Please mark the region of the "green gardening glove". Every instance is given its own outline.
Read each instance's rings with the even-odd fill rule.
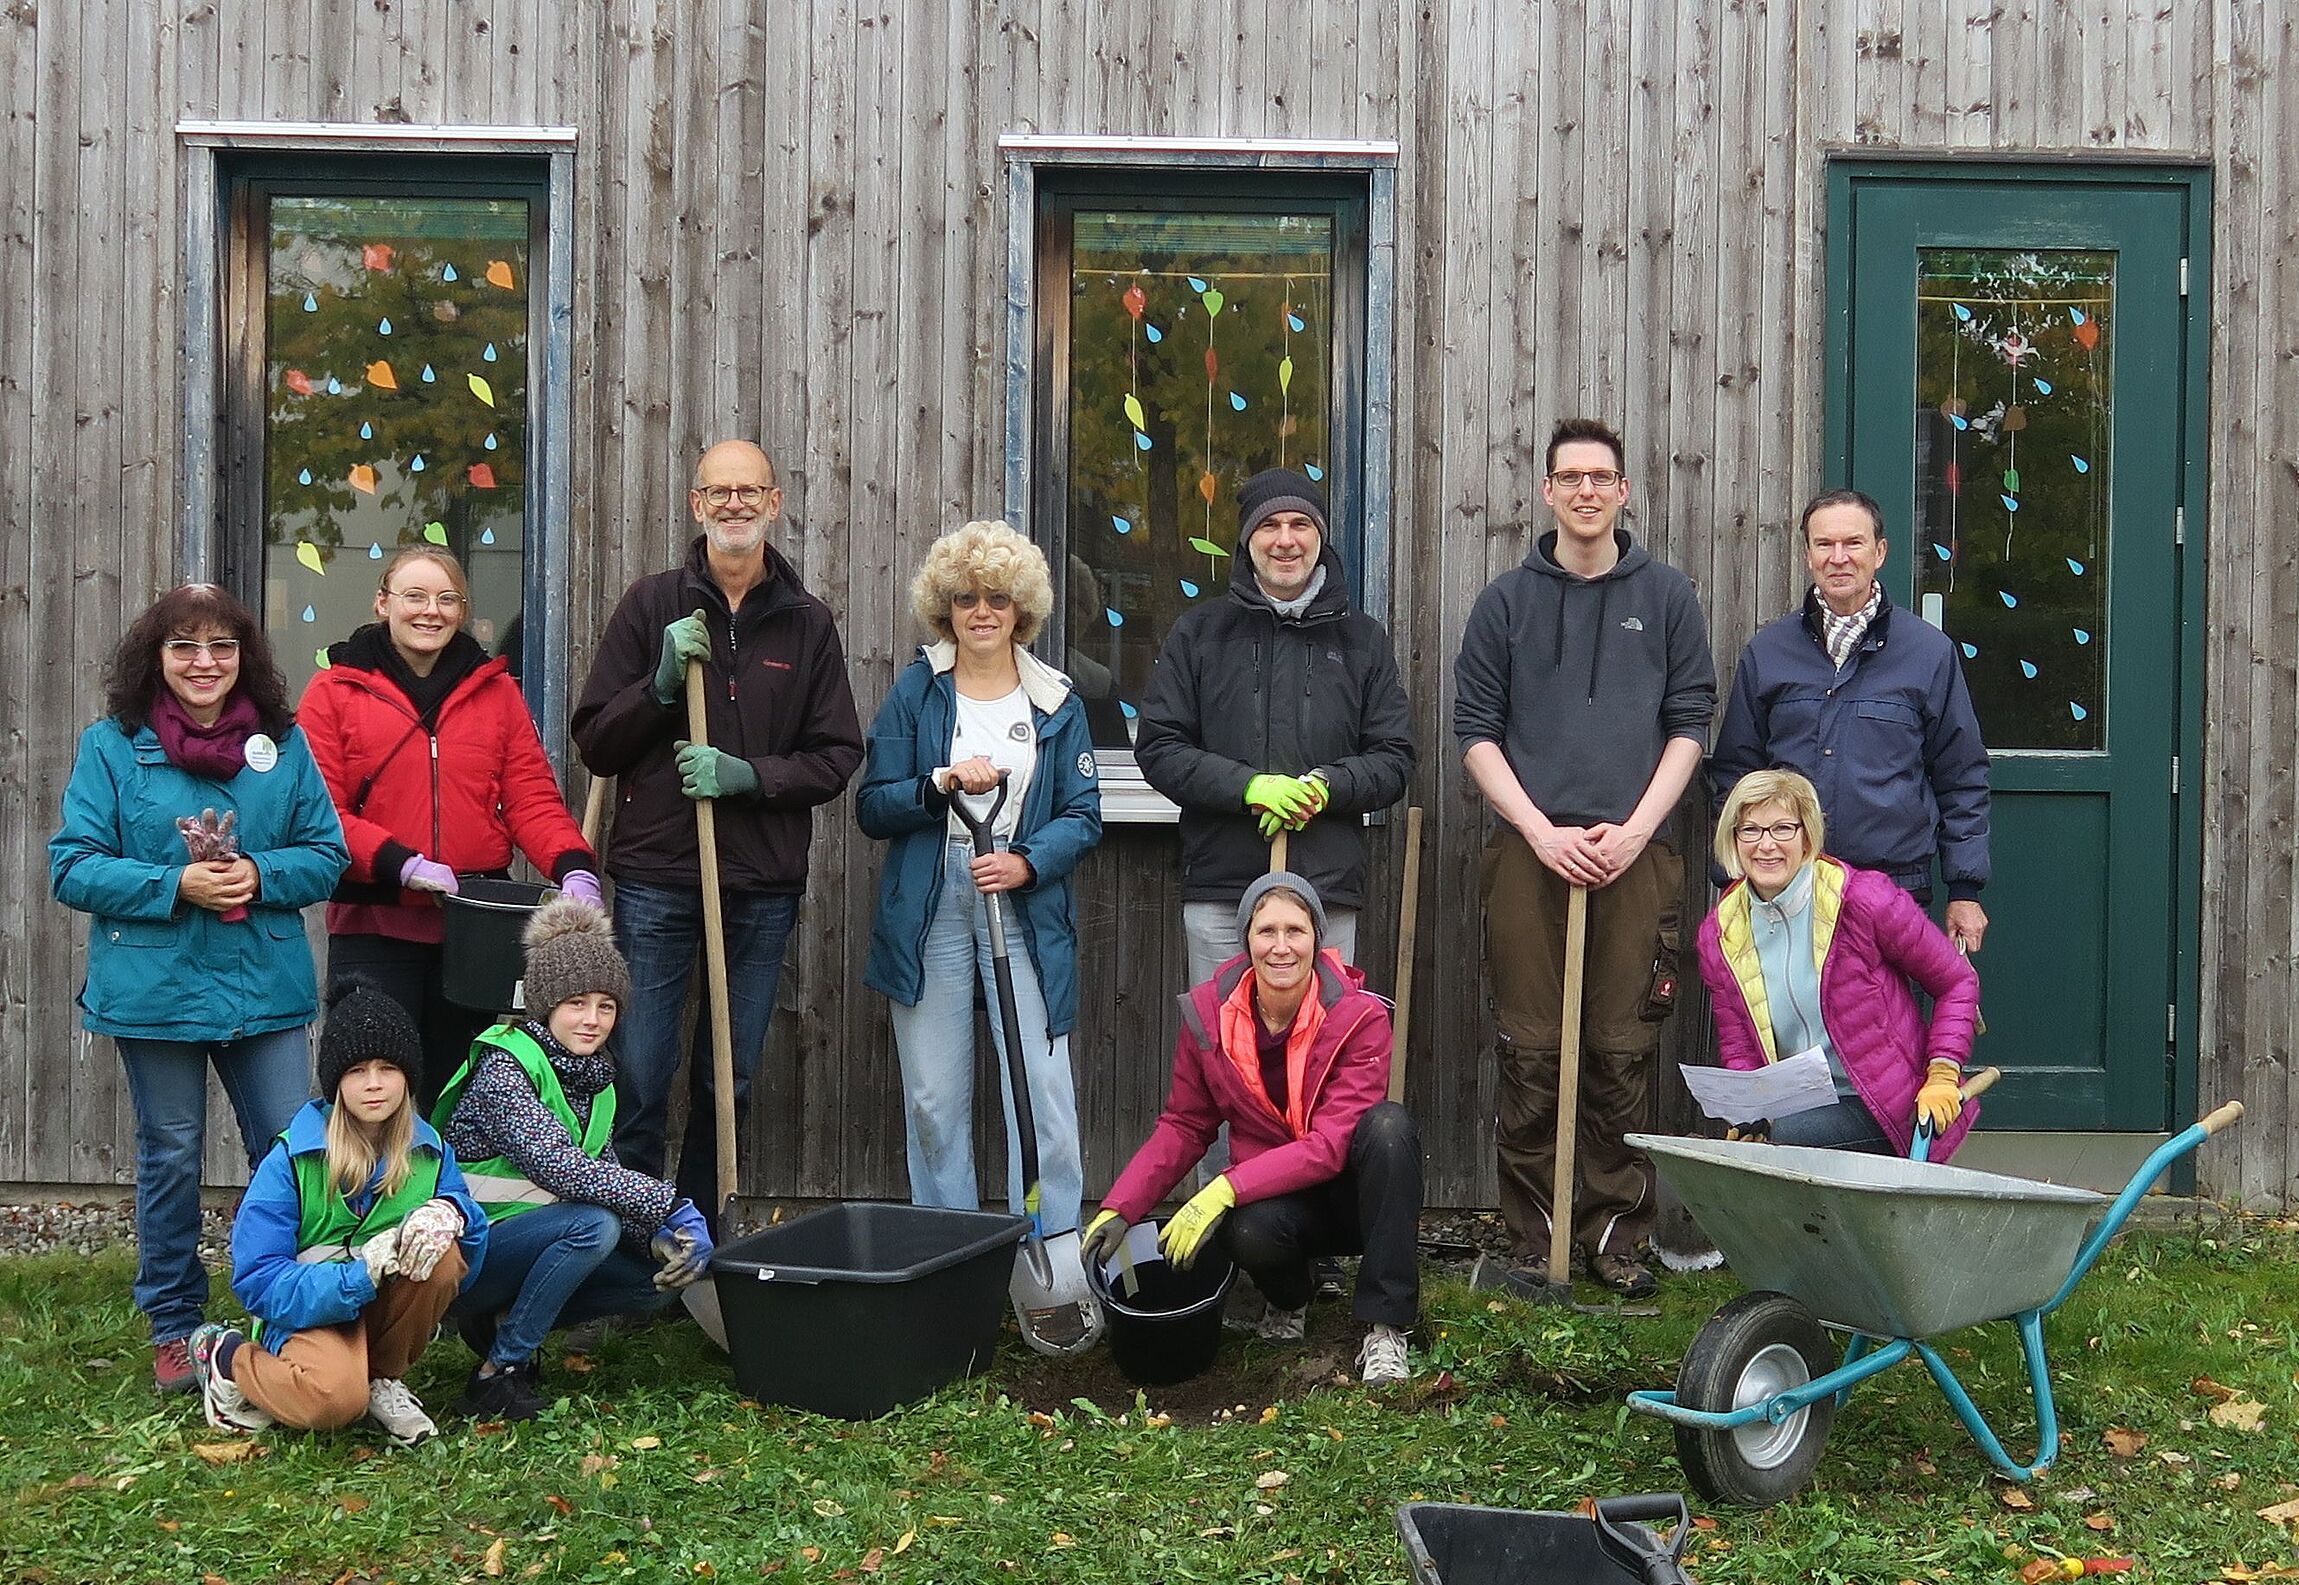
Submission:
[[[1247,807],[1260,813],[1265,834],[1272,834],[1277,824],[1289,829],[1298,829],[1315,811],[1316,805],[1302,778],[1264,773],[1252,777],[1245,790],[1244,801]]]
[[[666,706],[675,702],[682,693],[686,666],[690,659],[708,659],[711,653],[711,638],[706,610],[697,609],[690,615],[667,624],[663,630],[661,653],[652,687],[656,699]]]
[[[757,773],[747,761],[706,745],[677,740],[675,747],[682,792],[691,799],[700,800],[753,794],[760,788]]]

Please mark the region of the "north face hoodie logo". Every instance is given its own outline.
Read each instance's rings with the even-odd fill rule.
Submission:
[[[1625,630],[1639,632],[1644,631],[1644,625],[1639,617],[1631,616],[1624,619],[1619,625]]]

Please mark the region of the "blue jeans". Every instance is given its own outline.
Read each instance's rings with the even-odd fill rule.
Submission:
[[[969,1209],[980,1206],[972,1137],[975,985],[981,985],[998,1060],[1008,1141],[1018,1139],[989,939],[987,910],[970,874],[971,844],[954,839],[945,852],[942,886],[922,949],[922,997],[914,1007],[895,1003],[891,1010],[904,1084],[909,1177],[914,1205]],[[1041,1183],[1040,1218],[1043,1231],[1052,1235],[1078,1228],[1084,1185],[1067,1036],[1049,1037],[1047,1010],[1018,920],[1006,893],[1007,945],[1025,1068],[1036,1125]],[[1019,1150],[1008,1148],[1008,1206],[1019,1214],[1025,1197]]]
[[[1852,1096],[1824,1106],[1772,1120],[1768,1136],[1773,1144],[1844,1150],[1858,1153],[1905,1155],[1908,1143],[1904,1140],[1896,1147],[1888,1140],[1862,1100]]]
[[[621,1219],[602,1207],[562,1200],[489,1223],[486,1257],[478,1275],[456,1299],[450,1313],[459,1317],[497,1317],[488,1359],[499,1366],[530,1361],[554,1326],[573,1326],[601,1316],[647,1312],[674,1303],[678,1294],[653,1286],[654,1263],[621,1247]]]
[[[631,1001],[616,1032],[619,1106],[614,1143],[621,1163],[657,1178],[664,1176],[668,1103],[680,1060],[681,1021],[688,982],[702,954],[704,923],[700,889],[659,888],[616,882],[613,903],[614,934],[630,971]],[[787,943],[800,904],[797,895],[726,890],[722,895],[737,1119],[743,1119],[753,1076],[768,1032]],[[677,1191],[703,1209],[717,1235],[715,1088],[708,1000],[705,995],[693,1034],[687,1117],[676,1177]]]
[[[211,1061],[232,1107],[253,1168],[311,1094],[312,1072],[308,1029],[299,1026],[227,1042],[203,1043],[121,1037],[117,1041],[136,1113],[136,1227],[140,1263],[132,1295],[148,1319],[155,1344],[185,1337],[202,1322],[210,1281],[199,1256],[201,1162],[206,1120],[206,1074]]]

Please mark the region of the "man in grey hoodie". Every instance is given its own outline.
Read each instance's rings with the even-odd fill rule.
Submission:
[[[1651,1162],[1623,1138],[1643,1118],[1649,1061],[1674,998],[1683,864],[1664,827],[1704,753],[1717,693],[1713,662],[1697,596],[1685,575],[1654,560],[1615,522],[1629,494],[1621,438],[1597,420],[1565,419],[1551,434],[1542,489],[1556,526],[1540,536],[1521,565],[1495,579],[1475,601],[1456,662],[1455,732],[1468,771],[1500,822],[1484,852],[1485,959],[1496,1020],[1501,1082],[1497,1137],[1502,1204],[1516,1263],[1537,1267],[1549,1244],[1561,1030],[1564,920],[1572,887],[1589,890],[1573,1237],[1604,1286],[1635,1297],[1651,1291],[1654,1279],[1638,1254],[1654,1219]]]

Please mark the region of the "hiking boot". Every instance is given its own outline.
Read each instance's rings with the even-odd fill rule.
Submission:
[[[1475,1291],[1501,1291],[1527,1303],[1540,1304],[1560,1302],[1569,1296],[1569,1285],[1554,1287],[1549,1283],[1545,1264],[1507,1260],[1491,1255],[1480,1255],[1472,1268],[1469,1286]]]
[[[1637,1299],[1651,1296],[1658,1286],[1649,1266],[1632,1255],[1597,1253],[1590,1257],[1590,1273],[1600,1285],[1626,1298]]]
[[[1363,1384],[1370,1386],[1385,1386],[1403,1383],[1410,1378],[1406,1337],[1399,1329],[1376,1322],[1369,1327],[1358,1356]]]
[[[1272,1302],[1267,1304],[1255,1330],[1256,1335],[1263,1341],[1275,1343],[1297,1343],[1303,1341],[1305,1333],[1306,1306],[1298,1309],[1286,1309]]]
[[[1224,1301],[1221,1320],[1225,1330],[1242,1335],[1256,1335],[1270,1307],[1259,1289],[1241,1280],[1233,1283]]]
[[[208,1322],[196,1330],[187,1342],[202,1401],[204,1417],[211,1428],[252,1433],[270,1428],[274,1423],[271,1415],[252,1403],[220,1363],[228,1343],[232,1349],[247,1346],[247,1338],[235,1328]]]
[[[172,1339],[156,1344],[154,1348],[154,1377],[156,1389],[164,1394],[187,1393],[197,1390],[198,1384],[188,1337]]]
[[[1313,1262],[1314,1298],[1340,1299],[1346,1295],[1346,1277],[1339,1259],[1329,1258],[1320,1258]]]
[[[390,1441],[400,1447],[412,1447],[437,1436],[438,1429],[412,1391],[399,1379],[379,1378],[371,1380],[368,1417],[383,1429]]]
[[[521,1421],[535,1419],[551,1402],[536,1390],[536,1367],[532,1360],[496,1366],[491,1375],[475,1369],[456,1407],[458,1411],[474,1419]]]

